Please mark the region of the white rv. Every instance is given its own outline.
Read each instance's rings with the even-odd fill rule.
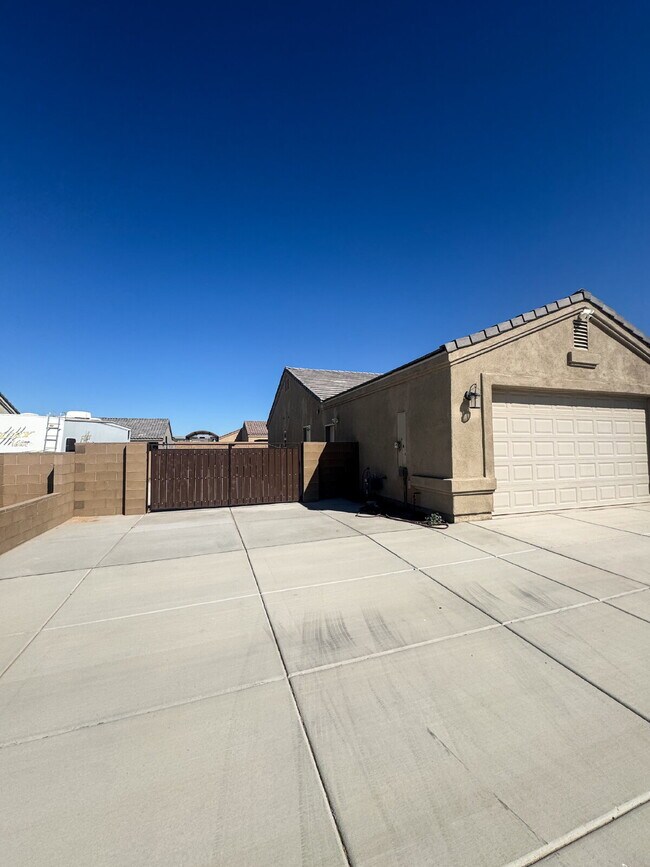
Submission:
[[[62,452],[73,449],[75,443],[114,443],[127,442],[131,439],[129,428],[92,417],[91,413],[80,411],[70,411],[62,415],[53,415],[43,416],[31,413],[7,414],[0,414],[0,452]]]

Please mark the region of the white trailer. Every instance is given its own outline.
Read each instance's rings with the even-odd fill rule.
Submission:
[[[10,414],[0,414],[0,452],[63,452],[72,445],[72,439],[76,443],[88,443],[92,442],[111,443],[129,442],[130,438],[129,428],[95,418],[89,412],[71,411],[61,415],[52,415],[44,416],[30,413]]]

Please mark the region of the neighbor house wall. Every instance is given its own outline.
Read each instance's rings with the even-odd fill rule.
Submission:
[[[268,429],[268,442],[272,444],[281,444],[285,441],[283,436],[286,430],[286,444],[296,444],[303,442],[303,427],[311,424],[313,441],[324,441],[324,426],[321,414],[321,402],[314,394],[307,389],[292,375],[285,371],[281,379],[273,406],[267,423]]]
[[[236,441],[240,433],[241,428],[230,432],[220,436],[218,442],[227,444],[232,443]]]
[[[650,355],[645,345],[596,309],[589,325],[590,339],[588,353],[573,349],[573,321],[580,310],[590,306],[588,302],[581,302],[499,336],[451,354],[451,426],[453,442],[452,482],[447,493],[448,509],[459,519],[471,517],[488,517],[492,511],[493,493],[495,489],[492,420],[492,401],[494,392],[516,388],[535,391],[545,390],[599,394],[649,396],[650,392]],[[481,409],[470,409],[463,395],[475,382],[481,394]],[[595,367],[577,366],[571,362],[571,352],[574,360],[595,363]]]

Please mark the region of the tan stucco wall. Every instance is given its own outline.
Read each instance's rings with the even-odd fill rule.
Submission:
[[[356,389],[348,395],[330,399],[324,404],[323,415],[327,423],[335,417],[339,418],[335,435],[337,441],[355,441],[359,443],[359,462],[360,472],[369,466],[373,473],[385,474],[382,495],[401,502],[405,499],[404,481],[399,472],[399,454],[394,445],[397,438],[397,413],[406,412],[406,465],[409,475],[449,476],[451,471],[450,413],[449,399],[450,377],[445,355],[440,355],[379,380]],[[406,489],[409,502],[421,500],[417,491]]]
[[[591,321],[589,356],[598,362],[595,368],[568,365],[568,356],[573,350],[573,322],[578,312],[589,306],[585,301],[476,345],[451,353],[452,487],[459,491],[451,497],[456,517],[488,515],[492,510],[492,493],[495,487],[493,462],[492,407],[492,392],[517,388],[533,391],[543,390],[624,395],[650,395],[650,370],[647,347],[596,309]],[[463,397],[465,391],[476,382],[482,396],[482,408],[470,410]],[[574,357],[581,358],[580,351],[574,351]]]
[[[240,433],[240,429],[230,432],[220,436],[218,442],[221,443],[231,443],[236,441]]]
[[[291,445],[303,442],[303,427],[308,425],[312,427],[311,435],[313,441],[324,441],[324,427],[320,411],[321,405],[320,401],[303,386],[291,375],[285,371],[281,378],[276,399],[267,423],[268,429],[268,442],[272,444],[282,444],[285,429],[287,433],[286,442]]]

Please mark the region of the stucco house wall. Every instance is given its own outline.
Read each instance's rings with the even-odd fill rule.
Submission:
[[[446,356],[439,356],[370,382],[325,402],[322,415],[326,424],[338,417],[335,429],[335,440],[358,442],[360,472],[367,466],[374,473],[386,475],[381,492],[383,496],[402,502],[409,492],[399,471],[400,462],[404,461],[410,474],[417,473],[435,476],[448,476],[451,472],[450,408],[450,373]],[[394,445],[398,437],[397,418],[399,412],[405,412],[406,440],[406,455],[402,457]]]
[[[311,437],[313,441],[323,441],[325,437],[324,424],[321,413],[321,401],[285,370],[281,378],[274,402],[267,422],[268,430],[268,441],[272,444],[281,444],[285,441],[289,444],[301,443],[303,439],[303,426],[311,425]]]
[[[450,354],[451,390],[452,476],[454,483],[439,500],[441,507],[457,516],[486,516],[492,513],[492,496],[495,489],[492,420],[492,399],[495,392],[517,389],[533,392],[546,391],[573,393],[650,396],[650,353],[647,346],[596,308],[589,324],[589,359],[597,365],[590,368],[570,363],[571,354],[580,361],[587,356],[573,350],[573,323],[579,311],[591,305],[582,301],[569,307],[474,346],[461,349]],[[481,394],[481,409],[470,409],[463,395],[475,382]],[[650,414],[646,409],[646,424]]]

